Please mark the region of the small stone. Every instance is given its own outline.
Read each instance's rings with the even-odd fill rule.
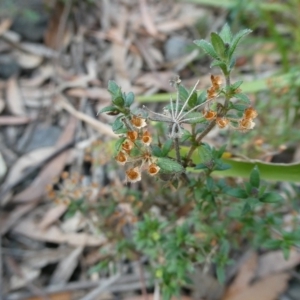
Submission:
[[[13,56],[12,56],[8,54],[2,54],[4,55],[0,55],[0,78],[3,79],[7,79],[16,74],[19,72],[20,68]]]
[[[178,59],[188,53],[187,49],[190,44],[191,46],[191,42],[184,38],[179,36],[171,36],[166,42],[164,46],[164,50],[166,59],[168,61],[170,61]]]

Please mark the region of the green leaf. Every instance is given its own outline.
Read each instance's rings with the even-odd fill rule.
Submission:
[[[223,61],[215,60],[211,63],[211,67],[218,67],[222,70],[225,75],[228,73],[226,62],[225,64]]]
[[[282,241],[280,240],[270,240],[266,241],[264,244],[263,242],[263,247],[270,249],[276,249],[280,247],[282,243]]]
[[[236,82],[230,86],[231,90],[234,91],[240,87],[243,82],[242,80]]]
[[[236,59],[234,56],[230,58],[229,66],[229,70],[232,70],[234,67],[236,63]]]
[[[112,96],[116,96],[121,94],[121,89],[117,84],[115,81],[109,80],[108,85],[108,90],[111,94]]]
[[[117,153],[119,152],[122,145],[126,139],[126,137],[121,137],[123,138],[118,139],[115,144],[115,152]]]
[[[247,95],[246,95],[242,93],[237,93],[239,94],[235,94],[234,97],[240,100],[244,103],[249,105],[250,103],[251,105],[251,102]]]
[[[197,104],[197,93],[194,91],[192,95],[191,94],[190,98],[188,102],[188,106],[191,108],[195,107]]]
[[[171,139],[169,139],[165,141],[162,148],[162,156],[165,156],[169,154],[167,153],[169,153],[171,149],[173,144],[173,140]]]
[[[192,135],[188,130],[183,129],[183,133],[180,139],[180,142],[183,143],[187,140],[190,139],[191,139]]]
[[[245,182],[245,190],[249,196],[250,195],[252,194],[252,187],[250,183],[249,182]]]
[[[208,42],[202,39],[203,40],[195,40],[194,43],[198,46],[202,48],[204,52],[205,52],[209,55],[215,59],[219,60],[219,56],[218,55],[215,51],[212,45]]]
[[[231,30],[228,24],[229,23],[225,23],[225,24],[222,28],[219,34],[224,42],[225,43],[231,44],[230,43],[232,39],[232,35]]]
[[[112,101],[114,105],[121,107],[123,107],[125,102],[122,96],[117,96],[119,97],[114,98]]]
[[[259,192],[259,196],[263,195],[264,194],[266,189],[267,189],[267,185],[262,185],[261,187],[260,185]]]
[[[217,150],[215,150],[216,159],[217,158],[221,158],[225,151],[227,146],[227,144],[225,144],[222,146]]]
[[[206,185],[209,191],[212,191],[214,187],[214,181],[212,177],[208,176],[206,179]]]
[[[107,106],[98,111],[97,115],[99,115],[101,113],[107,112],[111,112],[116,113],[114,112],[118,113],[120,112],[118,108],[114,106]]]
[[[213,171],[224,171],[229,169],[232,167],[229,164],[223,163],[224,162],[220,159],[219,159],[215,161],[215,165],[213,169]]]
[[[185,87],[181,85],[179,85],[178,88],[179,95],[179,99],[182,101],[184,101],[188,98],[189,94],[188,90]]]
[[[203,113],[197,112],[192,112],[188,114],[184,117],[185,119],[184,123],[183,121],[182,123],[189,124],[193,124],[205,122],[206,120],[203,115]]]
[[[195,167],[196,170],[208,169],[207,165],[203,163],[199,163],[201,164],[197,164]]]
[[[283,202],[284,199],[283,199],[281,195],[276,192],[267,192],[263,194],[259,199],[260,202],[268,203],[272,203]]]
[[[133,92],[130,92],[126,95],[125,100],[125,105],[126,107],[130,107],[131,105],[134,101],[135,96]]]
[[[211,41],[214,49],[218,55],[219,57],[224,58],[225,56],[225,45],[222,39],[217,33],[213,32],[211,34]]]
[[[207,93],[208,92],[204,91],[201,93],[200,94],[197,99],[197,105],[198,105],[205,102],[207,99]]]
[[[161,148],[156,145],[152,145],[151,147],[153,156],[159,157],[163,157],[164,156]]]
[[[180,173],[184,171],[184,170],[183,166],[174,160],[167,158],[158,157],[157,160],[157,165],[161,168],[160,171],[160,172],[165,173]]]
[[[259,188],[260,182],[260,174],[259,170],[257,166],[255,166],[251,172],[250,175],[250,183],[252,187]]]
[[[248,194],[247,193],[244,189],[240,188],[231,188],[233,189],[228,189],[226,192],[226,194],[231,196],[237,198],[245,199],[248,198]]]
[[[300,163],[293,164],[273,163],[267,163],[260,161],[256,160],[252,162],[232,159],[227,159],[223,158],[223,161],[231,166],[231,168],[227,170],[223,171],[216,171],[212,174],[223,177],[226,176],[248,178],[253,168],[257,165],[260,171],[260,177],[265,180],[278,181],[284,181],[300,183]],[[193,160],[196,164],[201,162],[199,157],[196,154],[192,156]],[[188,152],[189,148],[181,147],[181,153],[183,154]],[[188,168],[191,172],[194,168]]]
[[[116,83],[116,82],[110,80],[108,84],[108,91],[111,93],[112,97],[112,101],[114,105],[121,107],[123,107],[125,102],[123,97],[121,89]]]
[[[204,144],[204,143],[198,147],[198,153],[199,159],[201,163],[207,163],[211,162],[213,158],[212,151],[208,144]]]
[[[236,48],[238,45],[241,39],[242,38],[248,34],[252,32],[252,30],[248,29],[244,29],[239,32],[233,37],[232,42],[230,46],[229,53],[229,58],[231,58],[236,49]]]
[[[217,278],[220,283],[224,283],[225,281],[225,273],[224,266],[217,265],[216,274],[217,272]]]
[[[244,215],[251,211],[251,207],[249,203],[245,203],[245,204],[242,209],[242,215]]]
[[[282,249],[285,261],[286,260],[288,260],[290,255],[290,247],[284,247],[283,245]]]
[[[235,109],[235,110],[243,112],[248,106],[244,104],[237,104],[231,103],[231,109]]]
[[[115,133],[116,132],[120,129],[123,128],[124,124],[121,120],[121,117],[123,116],[119,117],[114,121],[114,123],[112,125],[112,129]]]

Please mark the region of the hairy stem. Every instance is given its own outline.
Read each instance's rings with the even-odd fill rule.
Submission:
[[[179,142],[179,138],[175,137],[177,138],[174,138],[174,146],[176,155],[176,159],[178,163],[182,164],[181,162],[180,149]]]

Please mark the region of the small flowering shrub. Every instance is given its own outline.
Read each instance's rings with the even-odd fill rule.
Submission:
[[[211,66],[220,68],[220,75],[211,75],[211,86],[204,91],[197,91],[198,81],[191,90],[184,87],[178,77],[170,81],[177,94],[160,112],[152,111],[146,107],[133,109],[134,93],[125,94],[115,82],[110,81],[108,89],[112,97],[112,104],[99,112],[117,116],[111,127],[119,137],[115,145],[114,159],[125,168],[125,176],[128,183],[151,180],[159,182],[155,191],[148,190],[148,196],[140,194],[135,198],[139,205],[133,205],[133,213],[136,217],[134,222],[128,223],[130,233],[125,240],[118,240],[118,253],[134,253],[134,257],[147,257],[154,279],[160,286],[165,300],[180,292],[180,288],[190,282],[195,266],[213,265],[216,275],[221,283],[226,279],[226,269],[232,262],[230,258],[231,251],[239,251],[242,246],[273,248],[281,248],[287,258],[291,246],[299,240],[299,230],[294,222],[290,232],[284,231],[284,224],[280,212],[283,199],[276,191],[267,191],[267,187],[260,179],[260,171],[256,166],[249,175],[249,180],[236,186],[234,180],[214,178],[214,171],[222,171],[231,167],[222,160],[227,145],[216,149],[203,140],[214,127],[238,131],[242,134],[255,128],[255,121],[258,115],[247,96],[242,91],[242,81],[231,82],[231,73],[235,64],[235,51],[241,39],[252,31],[247,29],[233,35],[226,24],[220,32],[211,34],[211,42],[199,40],[194,42],[213,59]],[[157,206],[158,198],[167,199],[169,209],[158,211],[150,208]]]

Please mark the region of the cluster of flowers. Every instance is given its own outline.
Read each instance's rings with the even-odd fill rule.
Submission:
[[[255,109],[251,107],[247,107],[244,112],[242,118],[237,120],[224,117],[219,117],[216,111],[210,109],[206,110],[206,108],[203,112],[205,119],[209,121],[215,120],[217,125],[220,129],[225,128],[231,121],[238,122],[238,128],[234,127],[234,128],[242,131],[247,130],[253,129],[255,125],[253,119],[257,117],[257,113]],[[211,79],[212,85],[207,91],[207,99],[210,100],[215,99],[220,93],[221,86],[222,84],[222,80],[221,76],[217,76],[211,75]],[[238,88],[235,92],[236,93],[242,92]]]
[[[129,119],[131,130],[127,132],[125,141],[122,143],[121,148],[117,155],[116,155],[115,159],[119,164],[124,165],[127,163],[131,165],[126,171],[126,177],[127,181],[132,182],[136,182],[141,180],[141,174],[142,170],[146,169],[149,175],[154,176],[159,172],[160,168],[155,162],[155,158],[152,156],[151,152],[150,145],[152,141],[152,137],[148,131],[144,129],[147,125],[146,120],[137,116],[131,116],[130,121]]]

